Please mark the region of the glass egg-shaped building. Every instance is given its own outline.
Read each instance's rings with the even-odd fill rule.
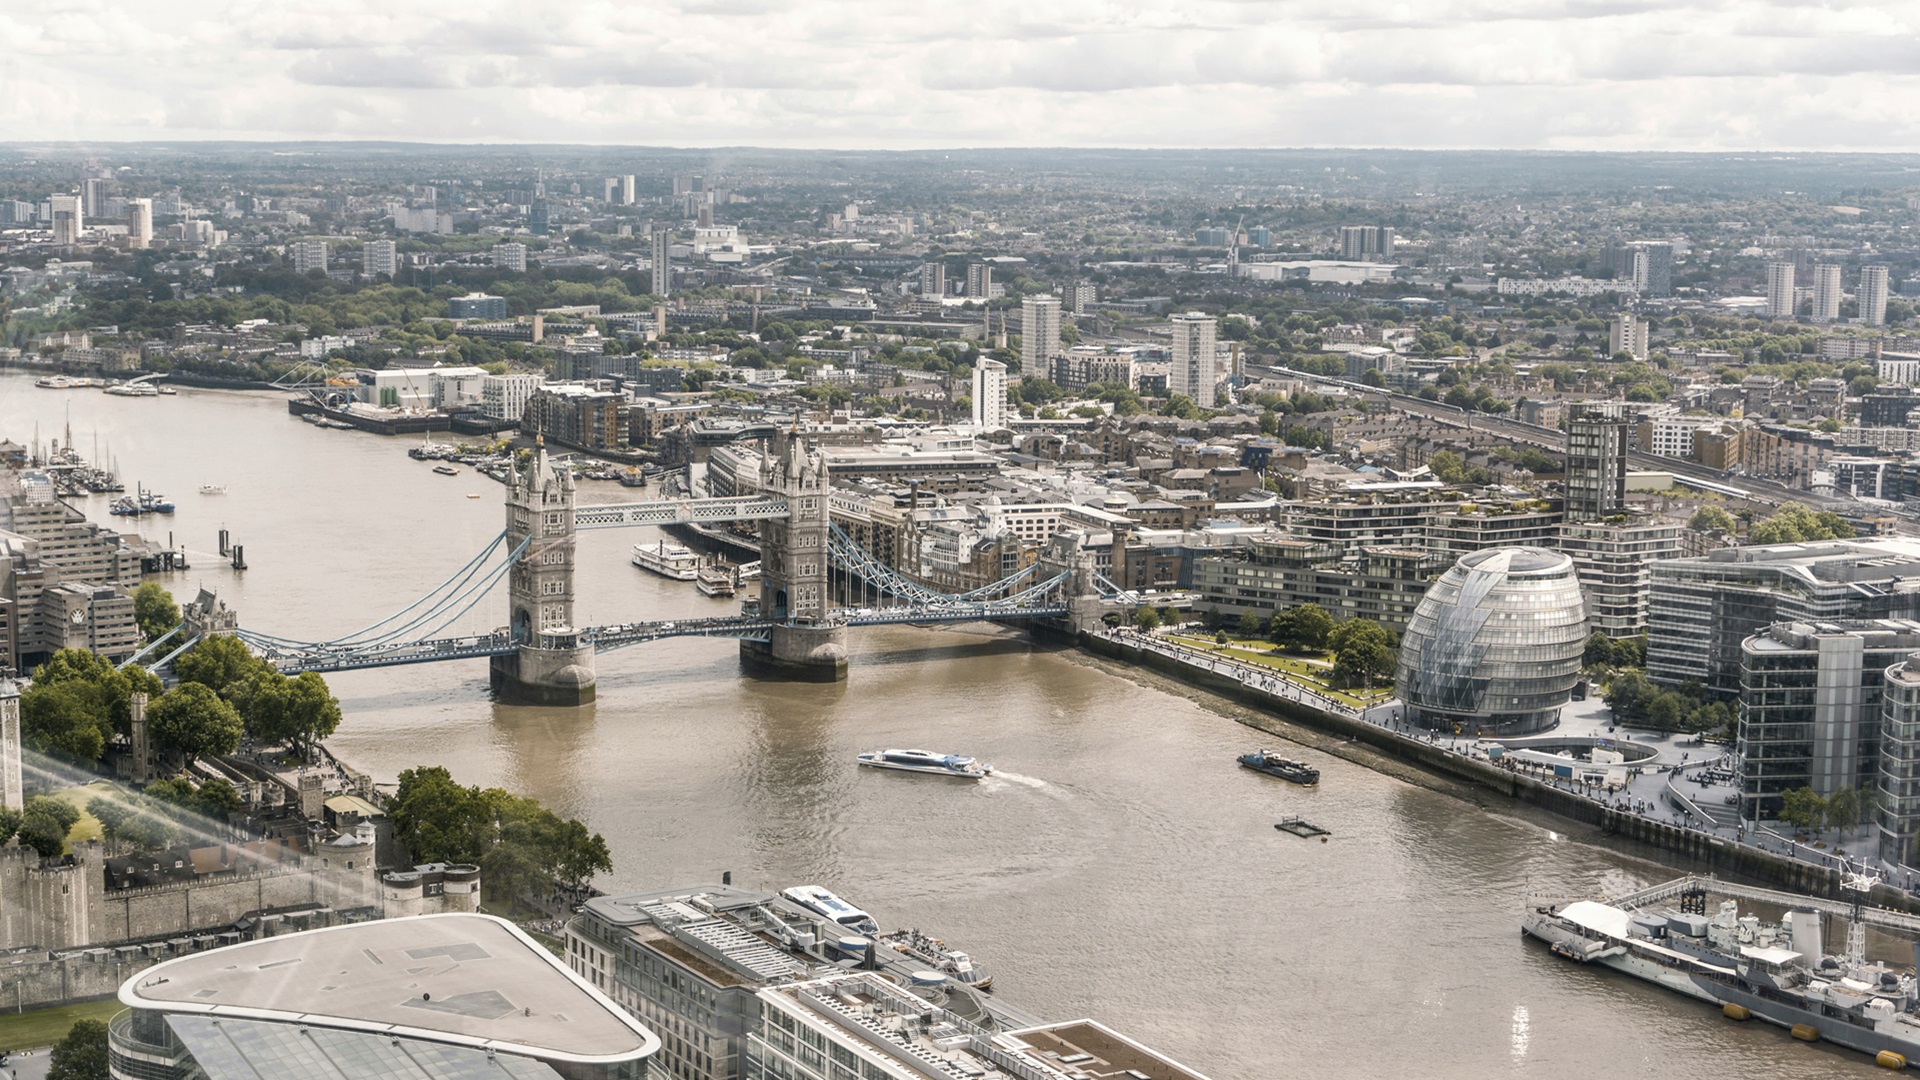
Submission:
[[[1553,727],[1578,678],[1588,631],[1583,597],[1572,561],[1565,553],[1530,547],[1484,549],[1464,556],[1429,587],[1403,634],[1395,681],[1408,718],[1429,728],[1475,735],[1517,735]]]

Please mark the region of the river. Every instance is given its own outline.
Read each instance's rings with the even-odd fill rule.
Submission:
[[[1574,894],[1678,873],[1524,818],[1506,816],[1311,750],[1324,779],[1311,791],[1235,768],[1232,757],[1272,740],[1235,722],[1239,707],[1106,662],[985,627],[942,631],[889,628],[854,632],[848,682],[831,687],[744,678],[733,642],[682,638],[601,656],[598,703],[579,710],[502,707],[487,700],[485,662],[466,661],[333,676],[347,718],[330,747],[386,782],[413,764],[445,764],[460,782],[499,786],[537,798],[608,837],[616,865],[606,890],[733,879],[768,890],[813,881],[842,893],[889,925],[916,925],[955,943],[995,971],[1002,995],[1050,1019],[1091,1015],[1219,1080],[1274,1077],[1863,1076],[1876,1071],[1863,1055],[1793,1042],[1779,1029],[1724,1020],[1717,1011],[1606,971],[1572,967],[1518,934],[1527,890]],[[238,609],[244,626],[297,639],[339,637],[399,609],[460,567],[502,528],[501,486],[468,470],[449,479],[404,456],[408,440],[316,428],[289,416],[278,395],[183,389],[177,397],[138,399],[33,388],[30,376],[0,374],[0,438],[57,437],[68,415],[83,455],[98,434],[131,490],[135,480],[174,498],[179,513],[139,523],[146,535],[186,545],[195,565],[165,582],[182,600],[206,586]],[[583,625],[723,613],[729,606],[628,565],[627,550],[651,529],[582,533],[578,621]],[[998,768],[977,786],[854,768],[856,751],[904,744],[974,753]],[[496,594],[447,632],[487,630],[505,622],[504,599]],[[245,545],[250,569],[237,574],[212,555],[221,527]],[[1332,829],[1328,843],[1277,833],[1272,823],[1296,814]],[[589,482],[582,501],[619,501],[622,488]],[[198,495],[202,483],[226,484],[227,495]],[[107,499],[81,505],[107,522]]]

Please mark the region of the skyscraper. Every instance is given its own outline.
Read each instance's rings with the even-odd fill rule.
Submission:
[[[1021,359],[1023,375],[1044,377],[1050,372],[1050,359],[1061,352],[1061,304],[1057,298],[1050,296],[1030,296],[1022,300],[1022,338]]]
[[[664,298],[671,294],[671,231],[663,225],[656,224],[652,226],[650,237],[651,245],[652,278],[651,287],[653,294]]]
[[[1576,405],[1569,411],[1565,488],[1565,517],[1568,522],[1599,520],[1619,512],[1624,508],[1628,453],[1633,437],[1634,420],[1623,402],[1591,402]]]
[[[1007,398],[1007,369],[1005,364],[983,357],[976,362],[972,383],[972,420],[976,429],[984,432],[1008,428],[1009,412]]]
[[[1838,320],[1842,298],[1841,277],[1841,267],[1836,264],[1820,263],[1813,267],[1813,288],[1812,321],[1819,323],[1830,323]]]
[[[1886,265],[1870,265],[1862,268],[1859,285],[1856,294],[1859,321],[1869,325],[1884,325],[1889,285],[1889,271]],[[1915,669],[1920,672],[1920,664]]]
[[[1673,243],[1662,241],[1643,241],[1633,244],[1633,285],[1643,296],[1664,297],[1671,295],[1672,272],[1674,252]]]
[[[612,204],[617,203],[621,188],[620,177],[606,177],[603,182],[603,201]]]
[[[944,263],[936,260],[931,260],[922,264],[920,271],[920,292],[923,297],[941,297],[946,295],[946,268]]]
[[[384,275],[392,279],[397,273],[397,244],[390,240],[372,240],[365,243],[362,250],[363,273],[369,278]]]
[[[1776,261],[1768,263],[1767,289],[1767,315],[1772,318],[1793,318],[1795,313],[1795,267],[1793,261]]]
[[[1214,388],[1218,378],[1215,342],[1217,323],[1215,318],[1199,311],[1172,316],[1172,362],[1168,383],[1168,395],[1186,395],[1202,408],[1214,405]]]
[[[127,213],[128,243],[130,248],[143,249],[150,247],[153,234],[153,206],[151,198],[134,198],[127,201]]]
[[[51,196],[53,244],[64,246],[76,245],[84,228],[84,215],[80,196],[72,194],[56,194]]]
[[[315,270],[325,272],[328,268],[329,245],[324,241],[312,240],[294,242],[290,247],[290,254],[295,272],[302,274]]]
[[[103,178],[90,178],[82,181],[81,200],[83,214],[87,217],[97,219],[104,217],[110,182]]]
[[[492,250],[493,265],[516,272],[525,272],[527,249],[526,245],[518,243],[503,243],[495,246]]]
[[[636,200],[636,183],[634,174],[626,174],[621,177],[620,201],[621,205],[633,205]]]
[[[990,298],[992,286],[992,265],[982,262],[973,262],[968,264],[967,270],[966,297],[984,301]]]

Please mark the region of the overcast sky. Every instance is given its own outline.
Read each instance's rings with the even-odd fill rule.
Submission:
[[[1824,6],[1779,0],[1022,0],[271,0],[40,0],[8,5],[0,20],[0,140],[279,138],[885,148],[975,146],[1369,146],[1578,149],[1920,149],[1920,0],[1837,0]]]

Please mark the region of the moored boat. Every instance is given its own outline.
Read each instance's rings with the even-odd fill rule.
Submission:
[[[726,598],[734,596],[737,590],[734,568],[723,563],[709,563],[699,567],[696,576],[696,587],[702,594],[717,598]]]
[[[1241,766],[1304,785],[1316,785],[1319,779],[1319,771],[1303,762],[1282,757],[1263,749],[1241,756],[1237,760]]]
[[[948,975],[957,982],[983,991],[990,990],[993,982],[993,975],[963,952],[951,949],[942,940],[930,937],[915,929],[903,929],[879,936],[876,941]]]
[[[970,756],[937,753],[918,749],[887,749],[862,753],[857,756],[858,764],[869,767],[978,780],[991,774],[993,766],[978,762]]]
[[[663,539],[653,544],[635,544],[630,555],[632,564],[673,580],[692,581],[697,579],[701,560],[697,554],[685,546]]]
[[[448,476],[454,476],[459,474],[460,469],[454,466],[443,464],[434,466],[432,471],[439,475]]]
[[[228,489],[226,484],[208,483],[202,485],[199,489],[200,494],[205,495],[227,495]]]
[[[787,899],[810,911],[823,916],[846,928],[869,934],[878,934],[878,926],[868,913],[852,905],[825,888],[815,885],[802,885],[783,890],[782,895]]]

